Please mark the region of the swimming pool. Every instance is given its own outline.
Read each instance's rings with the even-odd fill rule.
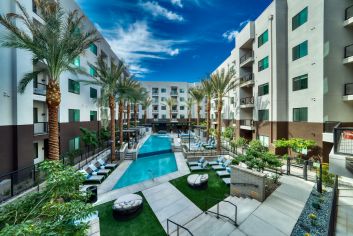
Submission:
[[[177,171],[177,166],[174,154],[171,150],[171,140],[168,136],[152,135],[143,145],[140,150],[143,150],[142,155],[140,151],[137,160],[133,161],[123,175],[117,182],[113,188],[116,189],[124,187],[168,174]],[[166,152],[155,155],[153,154],[157,152]]]

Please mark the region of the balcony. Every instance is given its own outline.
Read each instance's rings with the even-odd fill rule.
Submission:
[[[40,83],[33,83],[33,94],[37,95],[46,96],[47,86],[46,84]]]
[[[159,113],[159,111],[157,110],[152,110],[152,113]]]
[[[244,76],[239,79],[240,83],[240,87],[250,87],[254,85],[254,74],[252,73],[250,73]]]
[[[153,100],[152,103],[154,105],[158,105],[159,103],[159,101],[157,100]]]
[[[240,108],[253,108],[254,106],[254,97],[247,97],[240,99]]]
[[[240,67],[251,67],[254,61],[254,54],[252,50],[251,52],[249,52],[244,55],[240,58]]]
[[[347,83],[346,85],[345,83],[344,90],[344,95],[342,99],[344,101],[353,101],[353,83]]]
[[[344,48],[344,55],[343,64],[352,64],[353,62],[353,44],[349,45]]]
[[[172,110],[172,113],[178,113],[178,110]]]
[[[46,135],[48,132],[48,123],[46,122],[37,122],[39,123],[35,123],[33,124],[34,130],[34,135]]]
[[[171,91],[170,94],[172,96],[178,96],[178,92],[176,91]]]
[[[157,92],[152,92],[152,96],[159,96],[158,90]]]
[[[251,119],[246,119],[244,120],[240,120],[240,129],[249,130],[253,130],[255,129],[254,125],[254,121]]]
[[[351,6],[347,8],[346,8],[345,12],[345,16],[344,27],[349,27],[353,26],[353,5]]]

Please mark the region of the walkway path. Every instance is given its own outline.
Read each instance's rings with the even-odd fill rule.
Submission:
[[[336,236],[353,236],[353,188],[344,187],[340,187],[338,193],[337,213],[336,230]]]

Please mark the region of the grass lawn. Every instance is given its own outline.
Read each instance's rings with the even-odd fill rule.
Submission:
[[[110,202],[97,206],[96,209],[99,213],[100,221],[100,228],[102,236],[109,235],[134,236],[149,235],[153,236],[166,235],[161,225],[148,204],[145,198],[144,199],[143,210],[137,217],[127,221],[117,221],[113,218],[112,213],[112,206],[113,202]],[[143,196],[141,192],[138,192],[139,195]]]
[[[187,177],[189,176],[184,176],[174,180],[170,181],[173,185],[187,197],[196,205],[202,210],[206,210],[205,200],[206,196],[215,198],[220,199],[225,199],[230,193],[230,188],[223,182],[221,178],[216,175],[216,171],[212,170],[206,171],[195,171],[190,174],[199,174],[206,173],[209,175],[208,186],[206,189],[194,189],[190,187],[187,183]],[[214,205],[219,201],[213,200],[208,200],[208,208]]]

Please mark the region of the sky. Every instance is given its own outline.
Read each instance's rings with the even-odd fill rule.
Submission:
[[[177,81],[196,82],[215,70],[230,54],[236,43],[234,37],[249,20],[254,20],[273,0],[76,0],[89,19],[93,22],[108,42],[115,53],[128,64],[130,70],[137,79],[144,81]]]

